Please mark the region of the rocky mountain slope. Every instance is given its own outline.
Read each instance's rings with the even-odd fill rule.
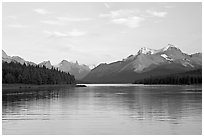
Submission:
[[[18,56],[8,56],[2,49],[2,61],[10,63],[11,62],[17,62],[21,64],[25,64],[24,63],[27,65],[35,65],[33,66],[39,65],[41,67],[45,66],[46,68],[51,69],[53,67],[65,72],[69,72],[71,74],[75,76],[75,79],[79,80],[86,76],[90,71],[90,69],[87,65],[81,64],[83,65],[78,64],[78,62],[75,63],[69,62],[65,60],[61,61],[60,63],[56,65],[52,65],[50,61],[44,61],[38,64],[28,61],[27,61],[22,58]]]
[[[60,69],[59,70],[66,72],[70,72],[69,73],[74,75],[77,80],[81,80],[83,78],[91,71],[89,67],[88,66],[83,64],[84,65],[79,65],[77,61],[75,62],[77,63],[69,62],[67,60],[63,60],[58,64],[53,67]]]
[[[7,55],[5,52],[5,51],[2,50],[2,61],[10,63],[11,62],[17,62],[23,65],[25,63],[27,65],[35,65],[33,66],[38,65],[33,62],[27,61],[26,61],[22,58],[18,56],[12,56],[12,57]]]
[[[51,62],[49,61],[44,61],[38,64],[41,68],[42,67],[45,66],[46,68],[51,69],[52,67]]]
[[[167,46],[161,49],[157,50],[146,48],[142,48],[138,51],[136,55],[131,55],[121,61],[114,62],[109,64],[101,64],[96,67],[97,68],[92,69],[90,73],[85,77],[82,80],[86,82],[95,83],[131,83],[136,80],[139,79],[151,76],[157,76],[170,74],[183,72],[191,70],[194,70],[202,67],[202,54],[198,53],[190,55],[184,53],[178,48],[170,44],[167,45]]]

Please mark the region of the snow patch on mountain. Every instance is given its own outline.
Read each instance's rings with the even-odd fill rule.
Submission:
[[[193,68],[194,68],[194,66],[188,62],[183,62],[182,65],[186,67],[189,66]]]
[[[134,68],[134,72],[142,72],[145,67],[144,65],[138,64],[137,63],[137,67]]]
[[[144,47],[142,48],[138,51],[138,54],[151,54],[149,55],[157,53],[159,51],[157,50],[152,49]]]
[[[173,59],[172,59],[168,56],[165,54],[161,54],[162,57],[169,61],[173,61]]]

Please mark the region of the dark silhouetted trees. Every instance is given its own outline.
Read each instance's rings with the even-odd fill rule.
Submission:
[[[137,80],[133,83],[136,84],[177,84],[181,85],[183,84],[187,85],[196,84],[202,84],[202,69],[198,69],[198,70],[189,71],[184,73],[174,74],[165,76],[155,77],[151,77],[139,80]]]
[[[30,65],[26,66],[25,64],[23,65],[19,64],[21,63],[17,63],[11,62],[12,63],[2,62],[2,83],[13,83],[32,84],[39,84],[37,85],[46,84],[73,84],[75,83],[75,79],[74,76],[64,72],[58,70],[54,68],[48,69],[44,67],[34,66]]]

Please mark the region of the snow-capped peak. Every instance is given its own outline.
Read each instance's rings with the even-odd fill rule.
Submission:
[[[138,54],[142,54],[140,53],[145,54],[152,54],[156,53],[157,50],[152,49],[144,47],[142,48],[138,51]]]
[[[168,45],[160,50],[165,51],[171,48],[175,48],[178,49],[178,48],[171,44],[168,44]]]
[[[150,55],[155,54],[161,52],[168,51],[166,50],[174,49],[180,51],[182,51],[180,49],[171,44],[168,44],[167,46],[161,49],[157,50],[144,47],[141,48],[138,52],[138,54],[146,54]]]

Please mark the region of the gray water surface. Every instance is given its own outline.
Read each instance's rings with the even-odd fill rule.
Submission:
[[[153,134],[202,134],[202,88],[197,86],[148,86],[125,84],[122,85],[118,84],[107,85],[109,84],[97,85],[92,84],[87,87],[74,87],[66,89],[62,89],[45,91],[38,91],[20,92],[3,94],[2,111],[2,127],[3,134],[48,134],[94,134],[98,135],[103,134],[113,134],[117,135],[132,134]]]

